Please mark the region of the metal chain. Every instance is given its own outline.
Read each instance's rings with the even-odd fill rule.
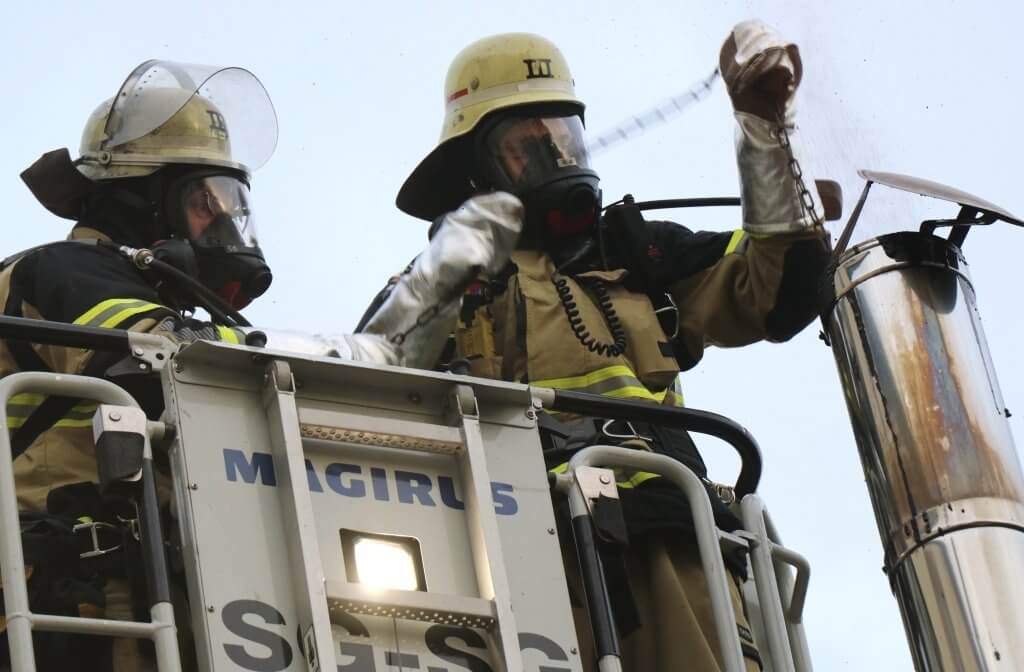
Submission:
[[[394,345],[401,346],[412,332],[426,325],[438,315],[444,307],[461,296],[467,288],[479,275],[481,269],[477,267],[469,270],[465,276],[455,285],[453,290],[440,296],[437,301],[418,315],[414,323],[402,332],[396,334],[387,339]],[[406,275],[411,269],[412,263],[402,275]],[[392,289],[401,281],[401,275],[399,281],[395,283]]]
[[[719,71],[717,67],[708,77],[702,80],[683,93],[673,97],[662,103],[623,122],[609,130],[596,136],[587,143],[587,151],[592,155],[604,150],[617,143],[629,140],[651,127],[669,121],[670,117],[680,113],[690,105],[706,97],[712,91],[712,86],[719,76]]]
[[[417,329],[423,327],[439,314],[442,306],[442,302],[438,302],[430,306],[426,309],[417,317],[415,322],[404,331],[390,337],[389,340],[394,345],[399,346],[403,345],[408,335]]]
[[[793,152],[782,106],[777,106],[777,118],[778,128],[776,132],[780,145],[787,154],[789,170],[796,183],[796,191],[805,214],[809,215],[812,221],[818,225],[821,221],[817,214],[814,199],[804,180],[802,169]]]

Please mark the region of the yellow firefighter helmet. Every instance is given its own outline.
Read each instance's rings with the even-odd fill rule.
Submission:
[[[46,153],[21,174],[23,180],[42,205],[61,218],[77,219],[86,196],[95,190],[97,182],[123,178],[148,176],[166,165],[179,164],[233,169],[244,173],[246,180],[270,158],[277,144],[278,130],[275,111],[266,90],[254,74],[241,68],[208,66],[153,60],[137,65],[114,96],[99,106],[88,119],[83,132],[79,158],[72,162],[69,151],[61,149]]]
[[[115,145],[109,142],[105,131],[114,99],[107,100],[90,115],[83,133],[80,151],[79,170],[94,181],[149,175],[169,163],[208,164],[245,170],[240,164],[232,160],[230,138],[223,114],[214,104],[200,96],[193,96],[169,119],[156,129],[138,138]],[[149,98],[168,97],[166,91],[155,90],[145,94]]]
[[[95,181],[148,175],[169,164],[189,164],[227,167],[249,174],[268,160],[277,142],[276,116],[266,91],[255,76],[242,68],[223,68],[162,61],[146,61],[133,70],[116,95],[99,106],[88,119],[82,137],[78,167],[85,176]]]
[[[467,172],[467,143],[473,131],[484,118],[496,112],[527,105],[563,106],[571,114],[583,115],[584,105],[576,96],[572,76],[563,54],[552,42],[540,36],[526,33],[507,33],[484,38],[463,49],[454,59],[448,71],[444,91],[444,120],[438,145],[413,171],[400,189],[396,202],[401,211],[429,221],[454,208],[473,193]]]

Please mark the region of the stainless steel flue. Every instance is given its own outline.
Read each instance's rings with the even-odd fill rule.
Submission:
[[[957,245],[925,233],[906,232],[882,236],[848,249],[839,259],[833,275],[835,302],[825,322],[842,382],[885,553],[885,569],[900,607],[918,671],[1024,671],[1024,480],[980,320],[966,262]]]

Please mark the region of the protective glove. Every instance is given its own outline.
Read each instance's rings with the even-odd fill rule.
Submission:
[[[788,124],[793,122],[787,116],[792,114],[794,94],[802,79],[802,64],[797,45],[787,41],[774,29],[757,20],[750,20],[736,25],[723,44],[720,53],[720,70],[734,107],[738,111],[756,115],[769,122],[779,122],[780,112]]]
[[[496,192],[472,197],[458,209],[446,215],[428,247],[415,261],[409,272],[402,277],[376,314],[370,319],[364,331],[368,335],[382,335],[401,348],[401,364],[417,368],[429,368],[435,364],[454,326],[463,291],[480,275],[487,277],[495,276],[507,263],[522,229],[524,209],[519,199],[508,193]]]
[[[268,337],[267,348],[418,368],[430,368],[435,364],[454,325],[464,289],[478,277],[496,275],[507,264],[522,228],[523,206],[515,196],[502,192],[471,197],[458,209],[446,215],[428,247],[401,277],[361,333],[340,335],[310,335],[261,329]]]
[[[796,132],[794,96],[802,77],[802,63],[797,45],[787,41],[776,31],[760,21],[752,20],[737,24],[726,39],[720,52],[720,69],[734,107],[738,128],[736,142],[743,214],[743,229],[756,234],[773,234],[798,232],[821,224],[823,210],[811,176],[804,172],[802,182],[806,189],[805,196],[789,162],[793,157],[803,172]],[[788,137],[789,151],[785,146]]]

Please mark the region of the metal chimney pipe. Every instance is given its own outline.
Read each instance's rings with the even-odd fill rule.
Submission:
[[[839,257],[832,279],[835,301],[825,319],[885,552],[885,569],[901,611],[918,672],[1024,670],[1024,481],[990,355],[985,341],[966,262],[957,245],[925,233],[903,232],[873,239],[851,248]]]

